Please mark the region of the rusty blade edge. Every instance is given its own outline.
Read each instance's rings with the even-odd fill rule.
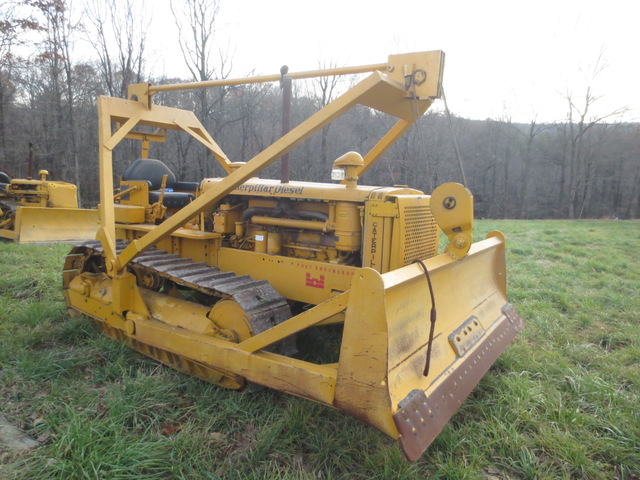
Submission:
[[[503,314],[495,323],[499,324],[480,341],[477,346],[456,365],[452,373],[427,396],[425,391],[415,390],[402,402],[403,406],[392,416],[401,437],[397,438],[406,458],[411,461],[417,460],[438,435],[463,402],[524,325],[523,321],[511,304],[507,303],[501,310]]]

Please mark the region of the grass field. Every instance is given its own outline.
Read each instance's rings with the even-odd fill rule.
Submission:
[[[0,446],[0,479],[425,479],[640,479],[640,222],[606,221],[477,221],[476,236],[497,228],[507,234],[510,299],[528,325],[488,373],[434,443],[416,463],[406,463],[394,441],[350,417],[314,403],[269,390],[251,394],[226,391],[165,368],[99,335],[88,319],[68,317],[62,301],[60,271],[68,246],[17,246],[3,241],[0,251],[0,413],[39,442],[39,447],[20,454]]]

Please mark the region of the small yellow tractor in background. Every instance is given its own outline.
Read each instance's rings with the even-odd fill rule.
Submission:
[[[97,210],[82,209],[78,208],[77,187],[69,183],[47,179],[48,170],[39,170],[40,179],[11,179],[5,172],[0,172],[0,238],[6,238],[21,243],[40,243],[81,241],[95,238],[99,225]]]
[[[473,243],[473,198],[462,184],[442,184],[430,195],[406,186],[361,186],[358,180],[440,96],[445,54],[437,51],[390,56],[385,64],[288,74],[293,78],[370,73],[364,79],[247,162],[232,162],[191,112],[152,103],[152,96],[162,91],[276,81],[280,75],[176,85],[132,84],[127,99],[99,97],[100,227],[96,241],[75,246],[67,257],[62,278],[67,307],[97,320],[104,332],[146,355],[183,372],[234,390],[259,384],[312,400],[348,413],[398,440],[407,458],[415,461],[433,440],[524,324],[506,297],[505,237],[496,231],[483,240]],[[332,184],[262,179],[255,175],[357,104],[395,117],[396,123],[367,153],[346,152],[333,162]],[[194,183],[180,182],[162,161],[148,158],[149,141],[163,141],[167,130],[189,134],[207,148],[228,174]],[[295,344],[296,335],[308,329],[340,324],[342,336],[334,358],[314,363]],[[112,152],[124,138],[141,140],[141,156],[126,169],[114,199]],[[449,240],[444,253],[439,253],[438,242],[441,230]]]

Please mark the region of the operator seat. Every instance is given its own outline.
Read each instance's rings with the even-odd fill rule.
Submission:
[[[163,203],[167,208],[176,209],[182,208],[191,202],[195,197],[195,193],[198,187],[198,182],[177,182],[174,174],[165,163],[156,159],[149,159],[139,158],[129,165],[122,176],[122,181],[147,181],[149,188],[149,204],[156,203],[159,199],[163,176],[167,174],[167,178]]]

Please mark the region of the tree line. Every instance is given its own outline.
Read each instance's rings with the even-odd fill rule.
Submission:
[[[97,127],[96,98],[100,95],[125,97],[128,84],[146,82],[157,84],[230,77],[233,59],[215,43],[215,23],[220,6],[216,0],[186,0],[172,3],[172,11],[180,32],[180,47],[191,78],[163,78],[146,71],[147,48],[141,3],[133,0],[87,0],[81,20],[74,20],[67,0],[0,1],[0,167],[15,177],[27,176],[27,158],[31,155],[36,169],[48,169],[52,178],[77,184],[83,206],[93,207],[98,200]],[[508,118],[473,120],[438,110],[430,111],[361,179],[364,185],[408,185],[428,193],[441,182],[465,180],[474,195],[476,216],[490,218],[640,218],[640,125],[614,121],[618,112],[596,118],[590,113],[597,98],[589,89],[581,96],[566,95],[567,119],[553,123],[516,123]],[[282,94],[277,84],[259,84],[157,94],[154,102],[194,111],[232,161],[246,161],[281,136]],[[357,107],[290,152],[291,180],[328,181],[333,159],[350,150],[366,153],[395,120],[365,107]],[[191,137],[170,133],[165,144],[151,145],[150,156],[163,160],[180,180],[195,181],[224,173],[202,146]],[[351,81],[339,77],[294,82],[292,124],[299,123],[344,91]],[[141,154],[137,144],[126,142],[114,155],[114,172],[120,173]],[[74,60],[74,47],[81,38],[90,43],[93,56],[87,60]],[[278,179],[279,166],[274,164],[260,175]]]

